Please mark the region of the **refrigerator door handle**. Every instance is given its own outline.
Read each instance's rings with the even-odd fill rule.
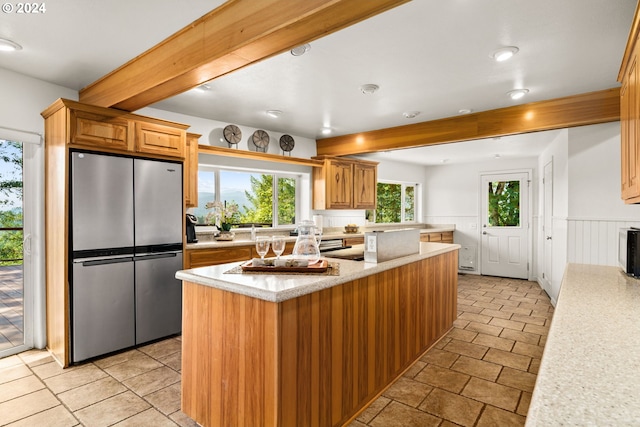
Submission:
[[[149,254],[145,254],[135,255],[134,260],[137,261],[147,260],[151,259],[170,258],[175,257],[181,252],[165,252],[167,253]]]
[[[84,266],[91,266],[111,264],[121,263],[126,262],[130,262],[134,260],[132,257],[124,257],[122,258],[116,258],[96,260],[81,261],[83,267]]]

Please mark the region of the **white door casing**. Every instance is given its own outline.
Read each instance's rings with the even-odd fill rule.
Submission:
[[[551,159],[544,167],[544,171],[543,184],[544,190],[543,235],[543,254],[542,283],[543,287],[547,294],[551,295],[552,272],[553,222],[553,162]]]
[[[487,275],[525,279],[529,279],[529,199],[530,171],[481,174],[481,219],[482,223],[481,236],[481,274]],[[496,209],[490,216],[490,206],[489,187],[491,183],[494,193],[503,195],[506,200],[494,195],[494,200],[498,199],[502,200],[500,206],[516,204],[518,214],[509,216],[509,223],[503,223],[502,215],[496,215]],[[515,192],[513,188],[519,189]]]

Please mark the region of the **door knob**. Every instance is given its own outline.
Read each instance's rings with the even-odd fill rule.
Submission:
[[[485,235],[489,234],[485,231],[484,230],[482,234]]]
[[[552,240],[552,236],[546,236],[546,240]]]

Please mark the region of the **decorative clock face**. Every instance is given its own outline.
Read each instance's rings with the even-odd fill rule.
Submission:
[[[242,133],[238,126],[230,124],[226,126],[223,130],[223,134],[226,141],[230,144],[238,144],[242,137]]]
[[[257,130],[252,134],[252,139],[253,143],[257,149],[260,149],[265,152],[269,144],[269,135],[263,130]]]
[[[291,152],[295,145],[295,142],[292,136],[287,134],[285,134],[281,136],[279,141],[280,147],[284,152]]]

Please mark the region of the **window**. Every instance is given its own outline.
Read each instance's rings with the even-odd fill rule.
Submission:
[[[199,205],[191,211],[198,219],[198,225],[207,225],[206,216],[211,211],[206,209],[207,203],[218,201],[228,206],[234,203],[238,208],[238,212],[233,218],[232,224],[236,227],[246,227],[252,225],[268,227],[275,227],[295,224],[299,203],[298,191],[299,185],[299,176],[292,173],[286,173],[263,171],[249,171],[237,169],[220,168],[208,166],[200,166],[198,174],[198,197]]]
[[[520,226],[520,181],[497,181],[488,183],[488,213],[487,217],[490,226],[498,227]]]
[[[374,211],[367,211],[367,220],[379,223],[390,223],[415,222],[417,214],[417,204],[418,184],[414,183],[392,182],[377,182],[377,209]]]

